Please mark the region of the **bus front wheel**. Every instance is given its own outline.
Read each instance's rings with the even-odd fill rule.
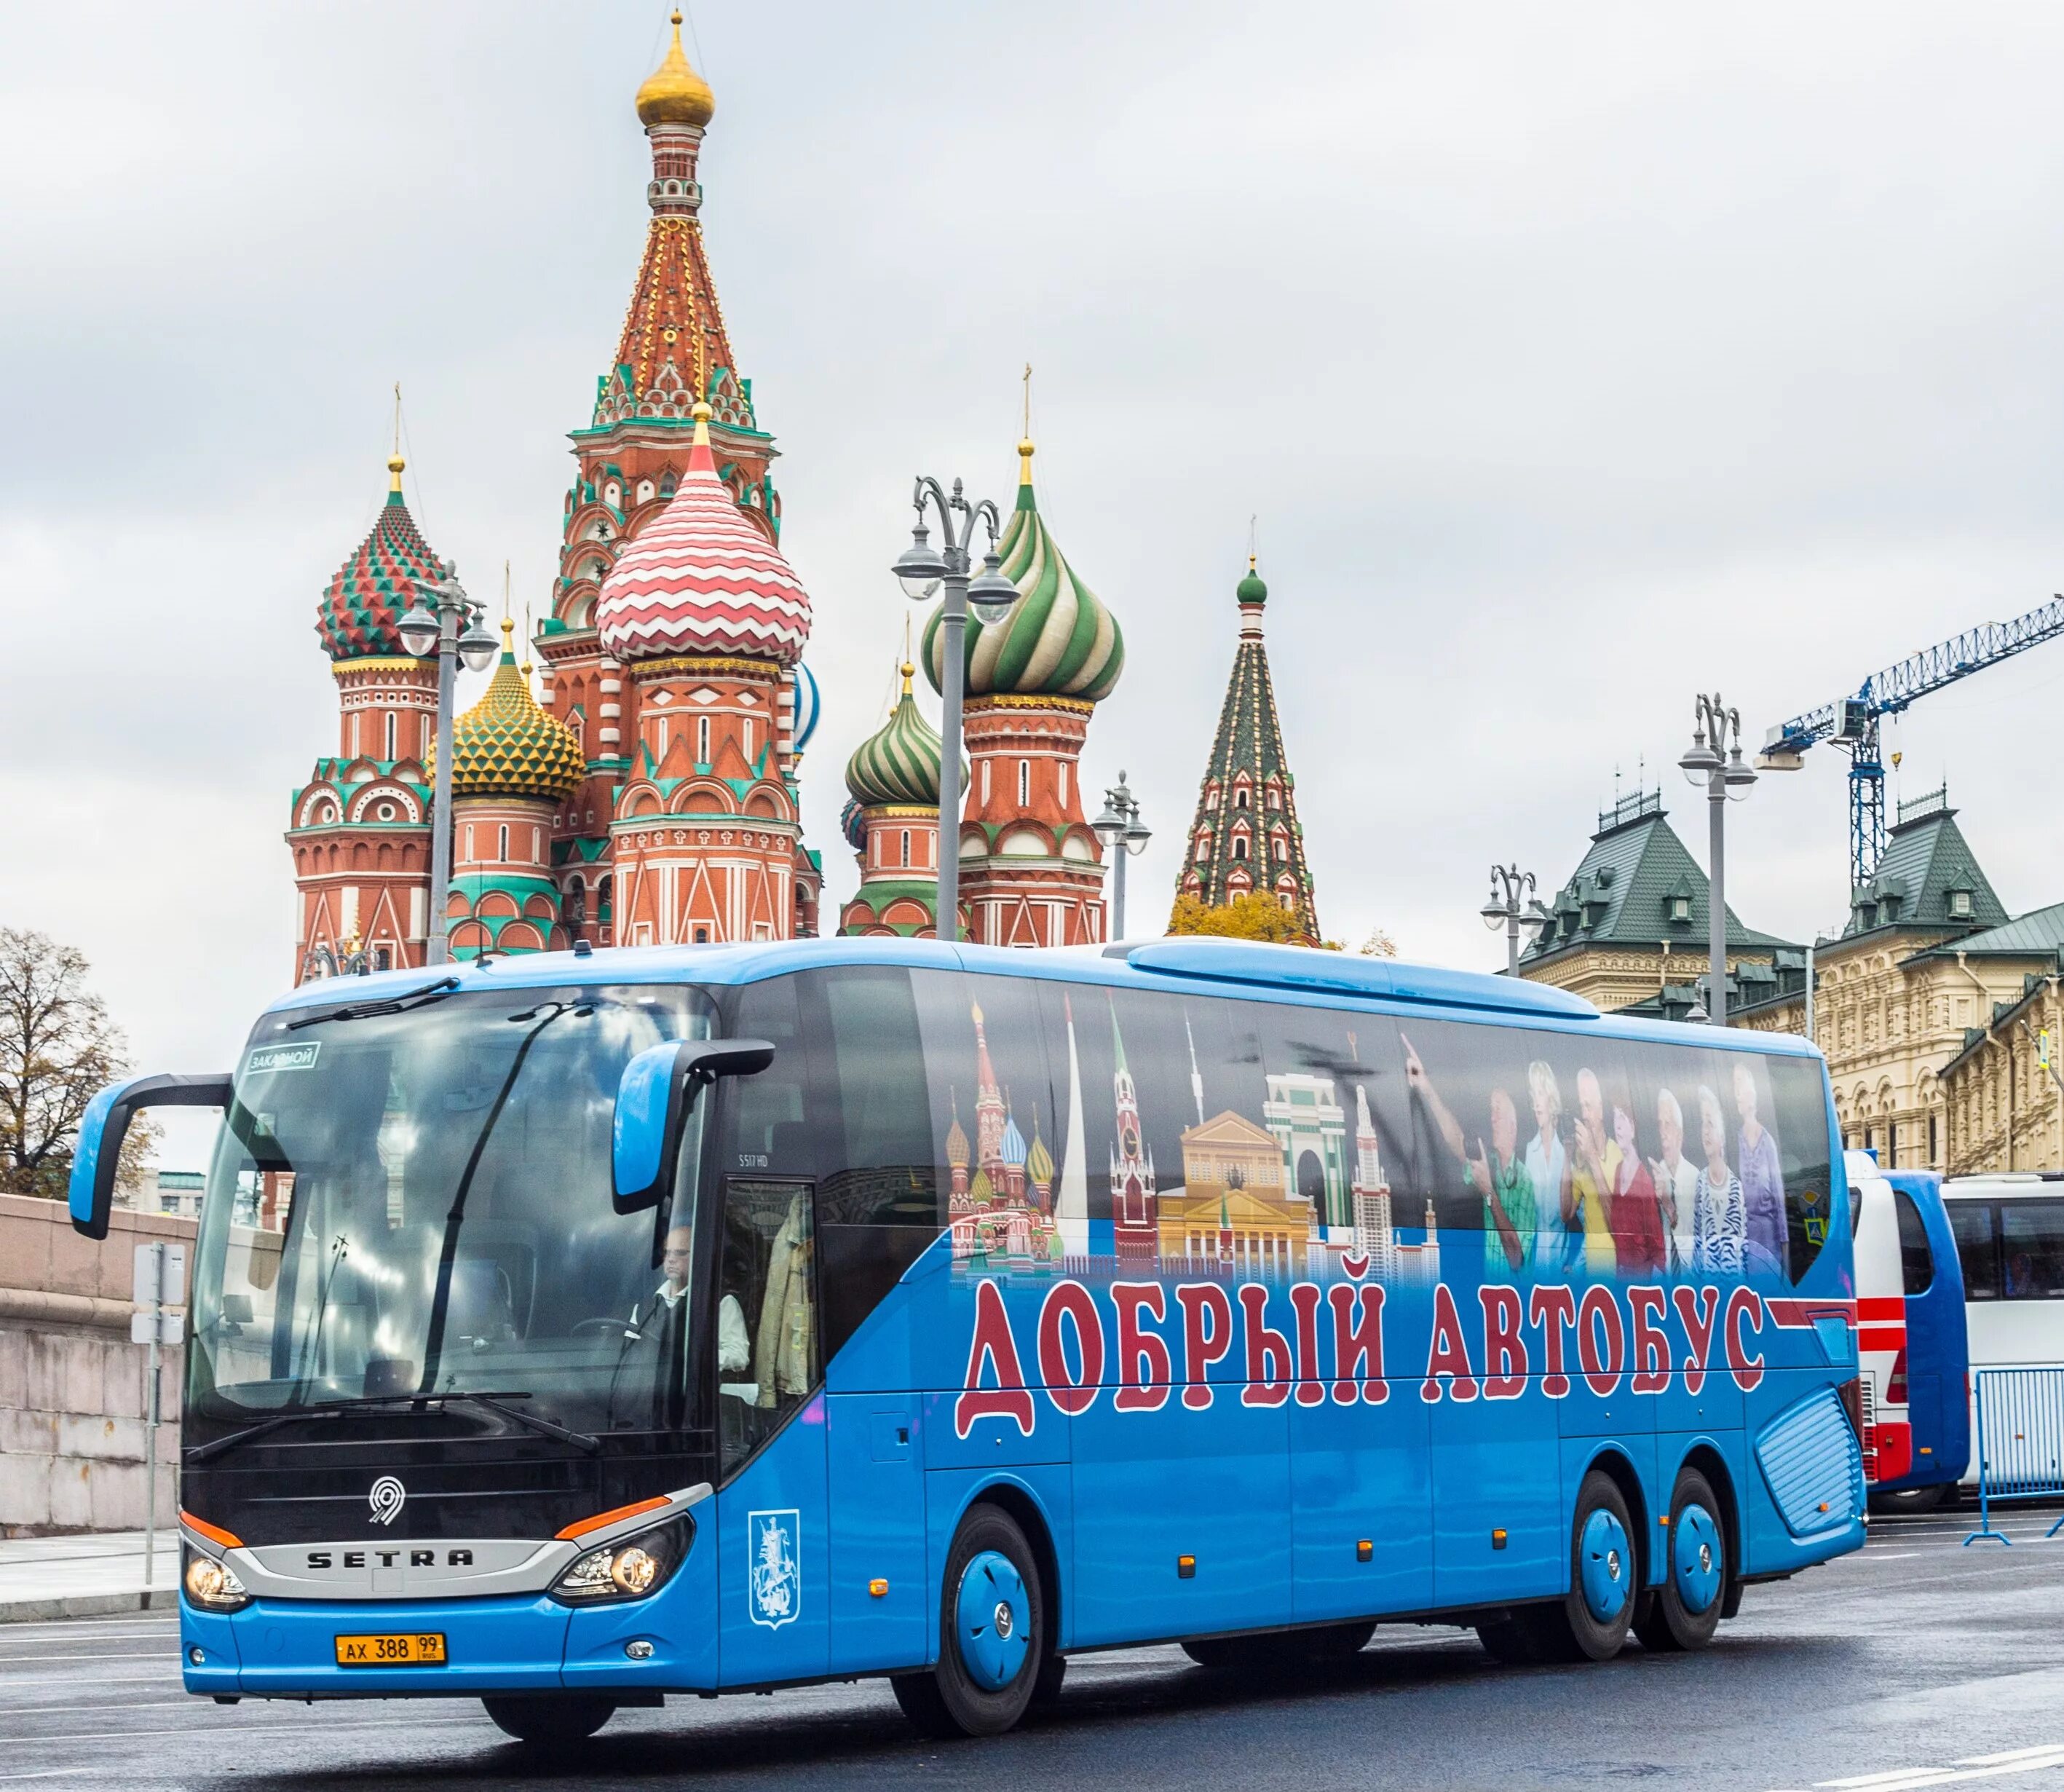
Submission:
[[[1646,1602],[1635,1629],[1645,1648],[1658,1652],[1700,1649],[1710,1642],[1723,1612],[1729,1575],[1722,1507],[1705,1478],[1689,1467],[1680,1473],[1673,1492],[1663,1583]]]
[[[486,1697],[482,1701],[488,1716],[504,1733],[525,1743],[542,1746],[570,1745],[594,1735],[607,1723],[617,1707],[611,1700],[592,1696],[566,1697]]]
[[[940,1739],[998,1734],[1019,1721],[1041,1681],[1048,1653],[1042,1589],[1032,1552],[1018,1523],[998,1507],[978,1503],[963,1518],[949,1552],[942,1583],[938,1664],[932,1672],[893,1676],[891,1687],[905,1715],[922,1734]]]

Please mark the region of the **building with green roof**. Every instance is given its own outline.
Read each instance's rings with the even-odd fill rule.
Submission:
[[[1667,821],[1659,790],[1637,790],[1598,815],[1598,827],[1578,866],[1552,898],[1538,909],[1535,936],[1519,959],[1522,976],[1570,990],[1607,1011],[1641,1007],[1672,1018],[1667,991],[1687,991],[1707,970],[1710,887],[1707,876]],[[1728,971],[1731,979],[1777,977],[1782,957],[1803,965],[1803,947],[1745,926],[1730,908],[1726,917]]]

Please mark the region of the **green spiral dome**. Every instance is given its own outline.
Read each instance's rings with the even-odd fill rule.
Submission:
[[[917,708],[910,682],[914,668],[906,662],[902,668],[903,687],[900,700],[885,724],[854,751],[846,767],[845,781],[851,796],[864,808],[898,805],[936,808],[940,800],[941,737]]]
[[[1022,466],[1018,500],[998,544],[1003,572],[1018,589],[1020,599],[1002,622],[985,626],[970,615],[965,631],[965,693],[970,696],[1002,694],[1101,701],[1115,688],[1124,665],[1123,638],[1116,620],[1068,564],[1038,511],[1031,478],[1032,442],[1019,444]],[[925,626],[921,654],[927,676],[937,690],[943,670],[942,612],[936,609]]]

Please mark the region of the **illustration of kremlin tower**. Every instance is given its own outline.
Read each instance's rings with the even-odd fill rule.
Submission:
[[[912,689],[913,664],[904,662],[901,698],[885,724],[854,750],[845,777],[851,799],[847,812],[847,837],[856,850],[861,879],[860,888],[841,914],[839,932],[847,935],[933,937],[936,926],[941,737],[920,712]]]
[[[1159,1256],[1159,1221],[1155,1171],[1150,1152],[1143,1152],[1136,1089],[1128,1064],[1114,1007],[1112,1021],[1115,1059],[1114,1091],[1118,1136],[1110,1160],[1115,1254],[1122,1263],[1153,1264]]]
[[[1232,669],[1188,842],[1187,860],[1178,878],[1178,894],[1195,897],[1208,906],[1223,906],[1251,892],[1272,894],[1295,918],[1299,938],[1311,943],[1320,938],[1313,890],[1264,642],[1263,619],[1268,591],[1251,556],[1248,571],[1236,587],[1240,629]]]
[[[389,460],[390,488],[372,529],[332,579],[319,604],[316,630],[331,663],[341,703],[337,754],[317,760],[309,782],[293,793],[287,840],[294,860],[297,898],[296,982],[358,967],[382,970],[417,966],[423,963],[429,925],[429,794],[424,762],[435,737],[435,664],[417,660],[401,643],[396,624],[416,600],[418,587],[439,579],[439,563],[408,511],[401,488],[404,462],[398,454]]]
[[[584,776],[558,813],[553,854],[570,933],[601,945],[783,938],[816,932],[820,867],[801,844],[795,769],[817,710],[816,687],[798,659],[808,633],[809,603],[778,547],[781,507],[769,470],[776,450],[756,417],[750,381],[740,376],[704,252],[697,163],[715,99],[682,50],[678,12],[667,54],[635,97],[653,154],[647,240],[611,371],[600,377],[590,426],[571,434],[578,470],[566,497],[553,612],[537,637],[551,709],[580,739]]]
[[[482,697],[454,723],[454,875],[446,899],[447,929],[453,957],[471,960],[484,951],[535,951],[570,943],[559,922],[560,900],[551,863],[554,815],[581,785],[585,761],[574,730],[542,709],[531,692],[530,666],[518,668],[510,643],[515,624],[505,619],[501,660]],[[433,749],[427,763],[433,788],[442,781]]]
[[[1020,442],[1021,475],[1018,498],[998,542],[1002,569],[1021,596],[1003,621],[986,626],[970,617],[966,625],[964,733],[971,770],[959,831],[959,889],[967,938],[993,945],[1029,946],[1093,942],[1104,938],[1102,846],[1085,818],[1078,774],[1079,757],[1094,706],[1114,689],[1124,665],[1123,638],[1115,618],[1066,563],[1038,510],[1030,470],[1035,446],[1028,439]],[[926,624],[921,656],[934,690],[940,687],[944,648],[938,611]]]

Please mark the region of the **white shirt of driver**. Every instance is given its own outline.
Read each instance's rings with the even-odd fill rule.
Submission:
[[[718,1367],[720,1373],[747,1370],[750,1363],[750,1347],[742,1307],[736,1295],[727,1292],[720,1302],[718,1315]],[[655,1290],[655,1313],[663,1307],[670,1313],[686,1296],[686,1289],[676,1289],[670,1280],[663,1280]],[[757,1383],[721,1382],[720,1392],[750,1402],[757,1402]]]

